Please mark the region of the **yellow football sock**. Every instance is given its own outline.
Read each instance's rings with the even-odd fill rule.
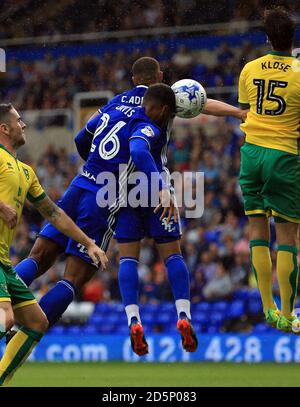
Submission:
[[[298,251],[295,246],[279,245],[277,255],[277,273],[280,292],[281,302],[281,310],[283,315],[287,318],[291,318],[294,307],[295,299],[297,292],[298,271],[297,256]]]
[[[260,291],[263,307],[264,312],[271,308],[276,309],[272,293],[272,264],[269,247],[269,242],[264,240],[251,240],[250,243],[251,265],[257,281],[258,287]]]
[[[28,328],[22,327],[13,337],[10,341],[6,347],[4,354],[0,362],[0,385],[7,384],[10,380],[17,369],[19,367],[23,364],[30,354],[32,350],[40,340],[43,334]]]

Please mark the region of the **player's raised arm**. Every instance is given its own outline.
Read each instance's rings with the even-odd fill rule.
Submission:
[[[245,120],[247,115],[248,111],[231,105],[224,102],[213,99],[207,99],[207,102],[203,111],[204,114],[216,116],[231,116],[243,121]]]
[[[68,215],[60,208],[47,196],[41,200],[34,202],[34,205],[44,218],[46,219],[61,232],[86,247],[89,255],[95,264],[99,262],[105,270],[108,260],[105,254],[84,232],[80,230]]]
[[[84,128],[81,129],[74,139],[77,150],[81,158],[85,161],[89,158],[88,157],[91,147],[93,138],[94,138],[94,133],[96,129],[100,114],[99,112],[95,112],[90,119]]]

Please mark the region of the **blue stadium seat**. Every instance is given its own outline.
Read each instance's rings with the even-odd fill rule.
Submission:
[[[53,326],[48,332],[48,334],[58,335],[62,335],[66,332],[66,328],[64,326],[60,325],[55,325],[57,326]]]
[[[174,303],[170,302],[165,302],[159,305],[159,311],[162,312],[172,312],[176,313],[176,308]]]
[[[97,334],[98,331],[96,326],[94,325],[86,325],[82,327],[82,333],[89,335]]]
[[[215,326],[220,327],[223,325],[225,318],[225,317],[224,313],[218,312],[213,312],[215,313],[211,313],[209,317],[208,324],[210,326]]]
[[[109,309],[110,309],[109,304],[105,303],[97,303],[99,304],[95,304],[94,313],[96,313],[100,314],[100,313],[104,315],[107,313],[108,313]]]
[[[159,313],[155,320],[156,323],[159,324],[169,324],[171,323],[173,319],[171,313],[167,312],[162,312],[164,313]]]
[[[253,333],[259,334],[266,333],[269,331],[269,327],[268,325],[264,323],[260,323],[260,324],[255,325],[253,329]]]
[[[109,311],[114,313],[125,313],[124,306],[122,303],[112,303],[114,304],[110,304],[110,306]]]
[[[115,323],[109,323],[106,321],[105,323],[97,327],[98,334],[99,333],[104,334],[108,334],[115,333],[117,326]]]
[[[219,333],[219,327],[217,326],[212,325],[207,328],[206,332],[210,334],[214,334]]]
[[[211,312],[215,312],[217,311],[225,313],[229,307],[229,303],[226,301],[220,301],[212,303],[211,308]]]
[[[245,312],[245,306],[243,301],[241,300],[234,300],[230,305],[227,315],[227,316],[229,319],[233,318],[237,318],[242,316]]]
[[[159,305],[155,304],[147,303],[149,304],[144,304],[143,309],[144,312],[154,312],[159,310]]]
[[[240,300],[247,301],[249,297],[249,289],[247,288],[237,289],[233,294],[233,298],[236,300]]]
[[[118,325],[117,324],[116,329],[114,333],[119,334],[125,335],[129,335],[129,328],[127,324],[125,325]]]
[[[88,321],[89,324],[92,325],[97,325],[95,326],[102,324],[105,319],[105,316],[101,314],[100,315],[98,314],[93,314]]]
[[[260,301],[261,296],[260,298],[260,293],[258,289],[252,289],[251,291],[250,289],[248,296],[249,300],[255,299],[259,299]]]
[[[67,333],[70,334],[77,335],[82,334],[83,330],[83,326],[74,325],[72,326],[67,327]]]
[[[147,313],[141,314],[141,316],[142,322],[145,323],[151,324],[155,323],[156,318],[155,314],[154,314],[150,312],[145,312]]]
[[[202,325],[198,323],[193,323],[193,327],[196,333],[196,334],[202,332]]]
[[[209,322],[209,315],[207,313],[203,312],[197,312],[192,315],[192,319],[193,325],[196,323],[204,325],[207,325]]]
[[[262,309],[262,304],[260,299],[254,298],[253,299],[249,299],[247,307],[247,314],[251,316],[262,314],[263,310]]]
[[[209,311],[211,307],[210,303],[206,302],[199,302],[201,303],[194,304],[194,307],[196,312],[200,311],[205,312],[205,311]]]

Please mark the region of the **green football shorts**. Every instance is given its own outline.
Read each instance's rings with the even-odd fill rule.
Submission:
[[[241,149],[241,163],[239,180],[243,195],[245,212],[248,216],[260,214],[277,217],[293,222],[300,223],[300,156],[274,149],[262,147],[245,142]]]
[[[0,262],[0,301],[2,302],[7,301],[11,302],[14,309],[33,304],[37,302],[29,288],[25,284],[18,276],[12,266],[5,265]]]

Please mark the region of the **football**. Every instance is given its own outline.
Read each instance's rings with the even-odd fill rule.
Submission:
[[[174,91],[176,98],[176,115],[181,118],[193,118],[199,115],[202,111],[206,103],[207,99],[206,91],[200,83],[194,80],[190,79],[184,79],[174,83],[172,86],[172,90]]]

